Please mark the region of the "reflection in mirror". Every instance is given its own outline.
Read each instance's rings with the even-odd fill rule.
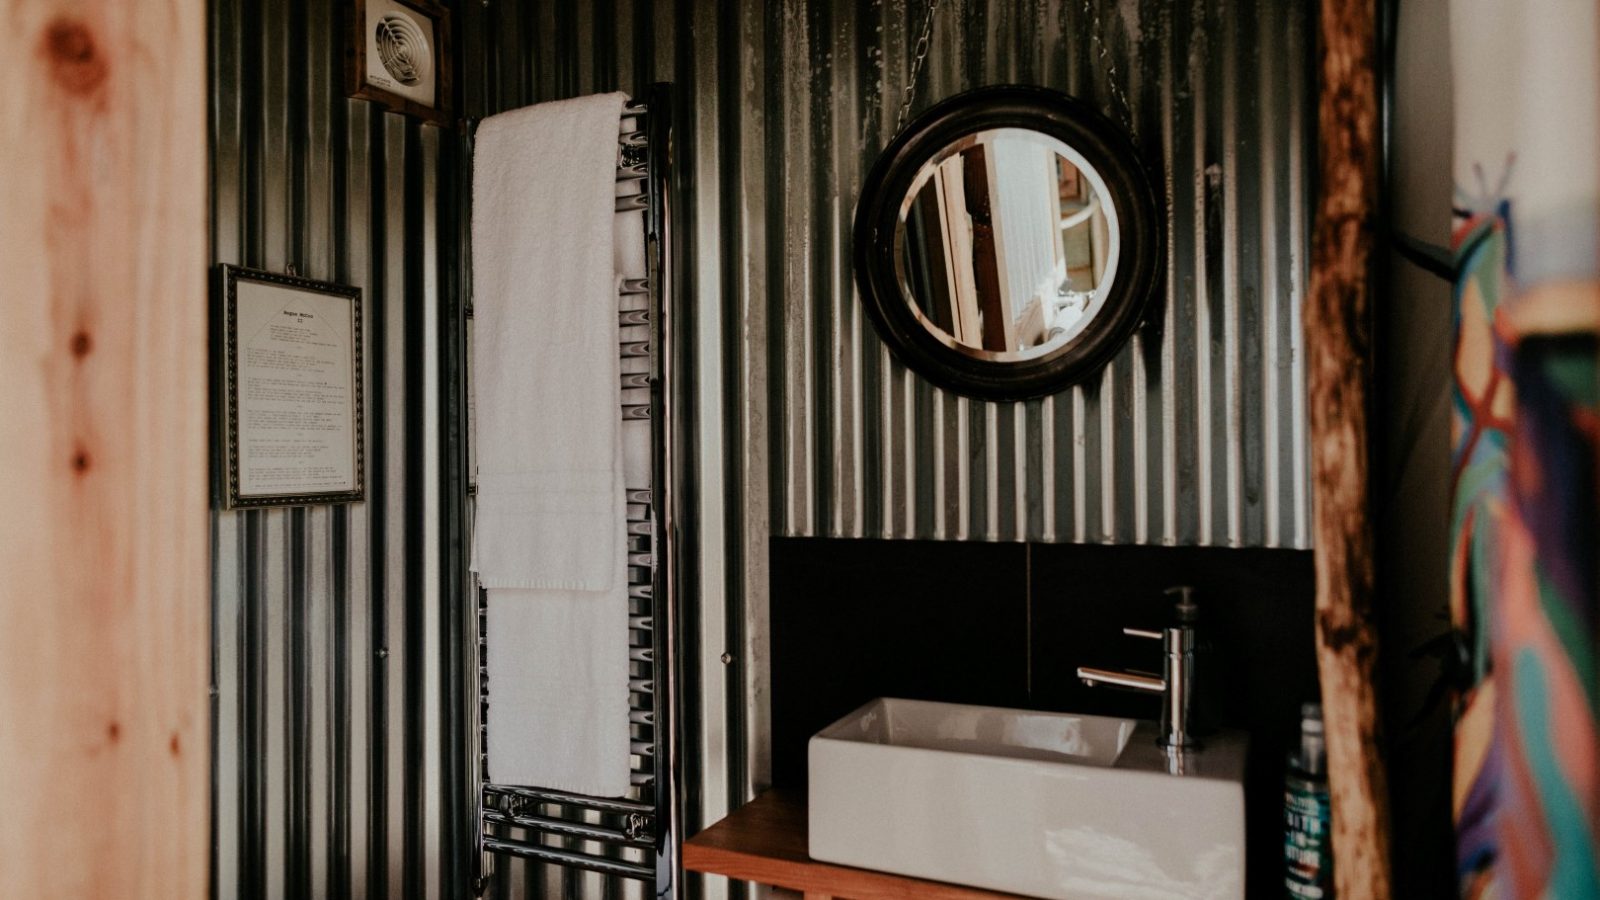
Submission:
[[[923,325],[948,346],[976,358],[1002,362],[1030,359],[1047,354],[1075,339],[1099,312],[1118,265],[1117,211],[1099,174],[1074,150],[1054,137],[1021,128],[996,128],[961,137],[920,168],[900,206],[895,235],[897,272],[903,298]]]

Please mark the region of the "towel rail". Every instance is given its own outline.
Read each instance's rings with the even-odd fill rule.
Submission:
[[[568,867],[578,868],[640,880],[653,880],[656,873],[654,868],[640,863],[627,862],[580,852],[561,850],[535,844],[528,844],[490,837],[485,839],[484,845],[487,852],[513,855]]]
[[[498,812],[485,812],[485,821],[493,824],[533,829],[552,833],[629,846],[650,847],[651,843],[648,839],[630,836],[623,830],[582,824],[540,816],[511,814]]]
[[[629,612],[629,708],[631,788],[624,797],[595,797],[534,786],[492,783],[487,758],[487,712],[493,696],[487,670],[486,594],[473,583],[477,603],[475,654],[478,721],[475,730],[477,821],[476,888],[481,895],[494,873],[495,857],[506,856],[653,883],[654,897],[670,900],[681,897],[682,870],[677,848],[682,837],[678,787],[680,742],[676,723],[678,623],[673,585],[674,443],[671,427],[673,371],[670,320],[670,226],[667,189],[671,131],[670,84],[653,85],[648,101],[625,104],[618,140],[617,182],[639,182],[639,193],[618,196],[616,210],[645,213],[647,276],[621,279],[622,298],[647,297],[644,309],[619,309],[618,322],[623,329],[640,329],[618,343],[622,360],[646,360],[648,372],[623,372],[620,383],[624,391],[648,390],[648,402],[634,394],[621,405],[623,421],[648,421],[652,437],[652,475],[650,487],[629,486],[625,491]],[[475,482],[468,485],[469,500],[477,495]]]

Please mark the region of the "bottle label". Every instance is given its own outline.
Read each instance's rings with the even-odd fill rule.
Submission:
[[[1285,797],[1285,847],[1287,896],[1301,900],[1328,900],[1333,897],[1331,871],[1331,808],[1326,787],[1312,781],[1291,777],[1287,781]]]

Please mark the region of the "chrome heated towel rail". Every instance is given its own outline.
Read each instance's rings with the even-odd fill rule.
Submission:
[[[624,372],[622,419],[651,422],[652,462],[650,483],[627,486],[629,603],[630,727],[632,738],[632,785],[626,796],[606,798],[493,781],[486,754],[486,713],[493,693],[487,677],[485,592],[474,582],[477,611],[476,639],[471,649],[478,694],[473,752],[477,818],[476,890],[483,892],[494,875],[496,856],[509,856],[648,882],[657,898],[681,897],[679,771],[679,738],[673,713],[678,707],[678,605],[674,590],[676,507],[672,394],[674,333],[671,326],[670,177],[672,134],[671,85],[654,84],[646,101],[626,105],[618,152],[617,181],[640,182],[639,193],[617,197],[617,212],[644,211],[647,277],[623,280],[623,297],[648,296],[646,307],[619,309],[622,358],[648,358],[647,371]]]

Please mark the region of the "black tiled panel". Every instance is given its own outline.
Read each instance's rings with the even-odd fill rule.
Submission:
[[[1027,705],[1026,547],[1016,544],[790,538],[771,540],[771,693],[774,784],[795,787],[806,782],[806,743],[812,734],[873,697],[890,696],[1007,706]]]
[[[1285,753],[1297,739],[1300,704],[1317,696],[1313,622],[1314,586],[1311,552],[1278,550],[1104,546],[1033,545],[1031,563],[1032,702],[1042,708],[1156,718],[1159,701],[1149,696],[1084,686],[1075,678],[1077,665],[1160,672],[1161,655],[1153,641],[1123,636],[1123,626],[1158,627],[1166,622],[1171,602],[1162,589],[1179,584],[1193,585],[1200,610],[1202,640],[1209,644],[1196,670],[1199,697],[1213,701],[1212,717],[1222,724],[1247,730],[1251,736],[1247,797],[1249,896],[1281,896],[1282,786]]]

